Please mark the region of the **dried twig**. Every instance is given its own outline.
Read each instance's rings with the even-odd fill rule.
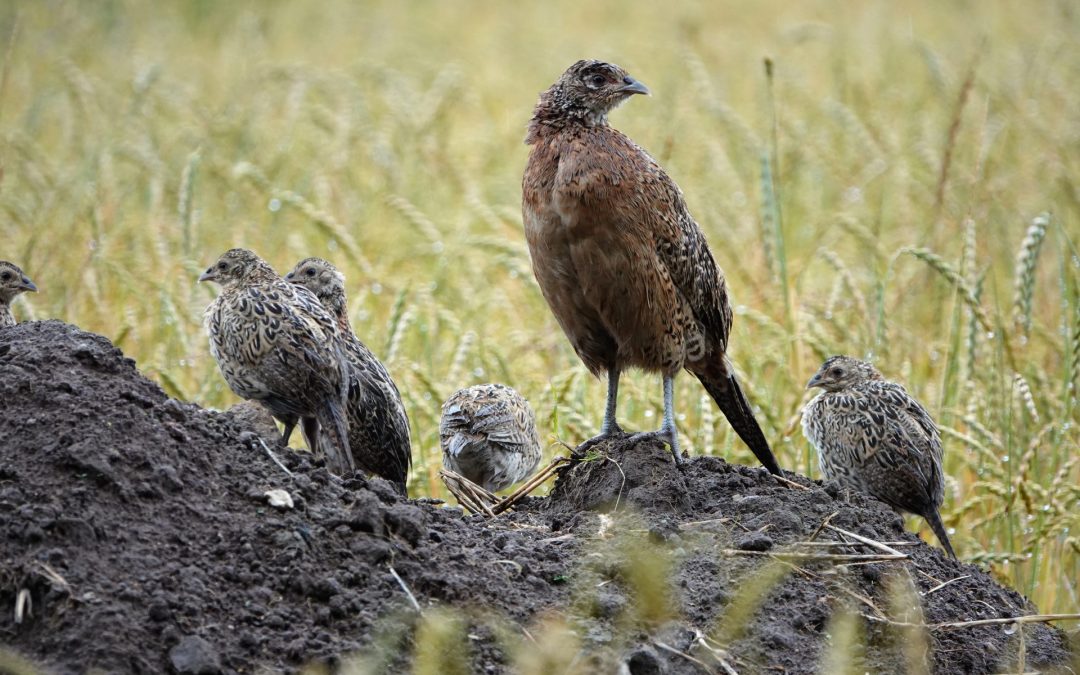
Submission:
[[[257,439],[267,454],[277,466],[281,468],[288,476],[293,476],[292,472],[284,465],[270,449],[262,438]]]
[[[933,631],[938,630],[947,630],[989,625],[1000,625],[1038,623],[1043,623],[1055,621],[1075,621],[1080,620],[1080,613],[1072,614],[1051,614],[1025,615],[1017,617],[973,620],[969,621],[947,622],[932,624],[925,624],[897,621],[869,615],[861,615],[867,620],[896,626],[920,628]]]
[[[893,548],[882,543],[832,525],[825,522],[823,527],[852,538],[871,547],[885,552],[885,553],[895,557],[904,558],[909,557],[905,554],[901,553]]]
[[[803,547],[842,548],[856,548],[863,545],[860,542],[846,541],[822,540],[820,541],[802,541],[799,545]],[[881,543],[891,547],[895,547],[899,548],[917,546],[921,544],[917,542],[895,541]]]
[[[701,526],[717,523],[725,523],[732,522],[732,519],[727,517],[723,517],[719,518],[709,519],[678,524],[678,529],[683,530],[695,528]]]
[[[766,557],[774,557],[781,560],[787,559],[832,562],[840,564],[847,564],[857,562],[884,562],[909,558],[903,554],[892,555],[888,554],[836,554],[801,552],[796,551],[766,552],[731,549],[724,549],[720,551],[725,555]]]
[[[420,606],[416,598],[404,581],[396,571],[392,565],[388,565],[389,571],[394,578],[405,593],[410,602],[418,613],[422,611]]]
[[[504,498],[492,508],[493,514],[497,515],[510,508],[519,501],[538,487],[553,475],[562,466],[570,463],[571,459],[564,457],[556,457],[541,471],[536,474],[512,493]]]
[[[656,640],[652,640],[652,643],[657,647],[663,650],[681,657],[697,665],[709,673],[713,672],[711,668],[704,662],[690,655],[664,643]]]
[[[17,593],[14,611],[14,620],[15,624],[21,624],[25,616],[32,616],[32,599],[29,589],[25,588],[21,588]]]
[[[971,575],[963,575],[938,584],[923,594],[924,597],[929,595],[957,581],[971,577]]]
[[[444,468],[438,473],[449,491],[456,497],[460,504],[472,513],[480,513],[493,518],[495,514],[489,506],[498,502],[498,498],[494,494],[453,471]]]
[[[770,474],[772,478],[792,488],[805,491],[810,491],[810,488],[801,484],[791,480],[783,476]]]
[[[836,511],[827,516],[809,538],[808,541],[814,541],[823,529],[828,526],[832,519],[839,514],[839,511]]]
[[[1049,614],[1027,615],[1018,617],[989,619],[955,622],[946,622],[929,625],[930,630],[962,628],[985,625],[1005,625],[1013,623],[1019,624],[1034,623],[1042,623],[1054,621],[1080,620],[1080,612],[1070,614]]]
[[[738,675],[737,671],[726,661],[729,655],[726,650],[718,646],[711,645],[709,640],[701,631],[695,630],[695,639],[694,644],[699,645],[710,653],[724,672],[728,675]]]
[[[48,563],[38,562],[36,565],[43,576],[47,579],[55,586],[65,591],[70,592],[70,587],[67,581],[53,568]]]
[[[561,541],[569,541],[574,539],[574,536],[571,532],[566,534],[560,535],[543,539],[538,542],[544,544],[551,543]]]

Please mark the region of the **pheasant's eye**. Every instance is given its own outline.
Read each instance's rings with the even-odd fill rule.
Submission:
[[[606,83],[606,79],[603,75],[599,74],[595,74],[588,77],[587,83],[596,89],[602,86]]]
[[[4,272],[0,277],[3,281],[8,281],[12,278],[12,274],[9,272]]]
[[[216,265],[219,270],[223,270],[227,269],[227,264],[224,262],[220,262]]]
[[[316,271],[312,268],[308,268],[306,272],[307,276],[311,277],[315,276]]]
[[[843,376],[844,372],[842,368],[836,367],[832,369],[831,370],[831,375],[834,377],[839,377]]]

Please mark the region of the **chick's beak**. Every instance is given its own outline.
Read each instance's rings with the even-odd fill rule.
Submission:
[[[39,290],[34,283],[27,277],[23,277],[21,281],[22,281],[22,287],[27,291],[32,292],[36,292]]]
[[[820,385],[822,380],[821,379],[821,374],[817,373],[807,382],[806,389],[811,389]]]
[[[213,273],[213,268],[208,269],[199,276],[198,281],[199,282],[209,281],[214,279],[215,277]]]
[[[623,80],[624,84],[618,91],[633,94],[651,95],[649,89],[642,83],[627,75]]]

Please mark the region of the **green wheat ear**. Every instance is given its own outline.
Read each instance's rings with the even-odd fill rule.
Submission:
[[[1014,281],[1013,323],[1020,328],[1025,336],[1031,331],[1032,298],[1034,293],[1036,264],[1050,221],[1049,214],[1044,213],[1034,218],[1024,237],[1016,259]]]

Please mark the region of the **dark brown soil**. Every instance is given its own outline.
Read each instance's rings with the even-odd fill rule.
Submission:
[[[531,499],[517,512],[489,521],[421,500],[405,501],[382,479],[335,478],[307,456],[264,441],[290,472],[273,462],[248,415],[208,411],[170,399],[104,338],[58,322],[35,322],[0,331],[0,642],[54,672],[216,673],[294,670],[310,661],[338,664],[340,656],[379,645],[406,661],[416,614],[393,569],[425,610],[437,605],[459,606],[470,621],[472,671],[501,673],[509,669],[496,624],[521,640],[539,614],[564,609],[584,648],[579,665],[609,673],[622,661],[630,673],[721,673],[717,660],[694,642],[696,630],[708,635],[738,598],[748,576],[772,558],[761,554],[810,537],[833,512],[832,524],[879,541],[906,542],[907,560],[839,567],[832,562],[798,560],[727,650],[726,660],[739,672],[815,673],[826,648],[830,616],[845,606],[862,615],[887,614],[886,579],[909,572],[921,594],[927,623],[1018,616],[1036,611],[1018,594],[1002,587],[974,566],[957,564],[903,530],[901,519],[876,501],[856,496],[848,503],[802,477],[803,491],[779,484],[760,469],[735,466],[713,457],[695,457],[681,473],[660,444],[617,441],[563,472],[550,498]],[[936,673],[991,673],[1014,665],[1022,634],[1014,625],[932,630],[932,661]],[[862,621],[862,671],[902,672],[899,629],[880,621]],[[1050,626],[1030,624],[1022,632],[1028,669],[1064,668],[1068,658],[1064,635]],[[658,612],[634,595],[636,567],[660,560],[659,585],[670,584],[672,605]],[[287,490],[295,508],[282,511],[267,505],[266,490]],[[15,623],[19,593],[31,601]],[[628,516],[599,515],[617,505]],[[835,540],[838,534],[827,529],[817,538]],[[861,546],[839,552],[872,553]]]

